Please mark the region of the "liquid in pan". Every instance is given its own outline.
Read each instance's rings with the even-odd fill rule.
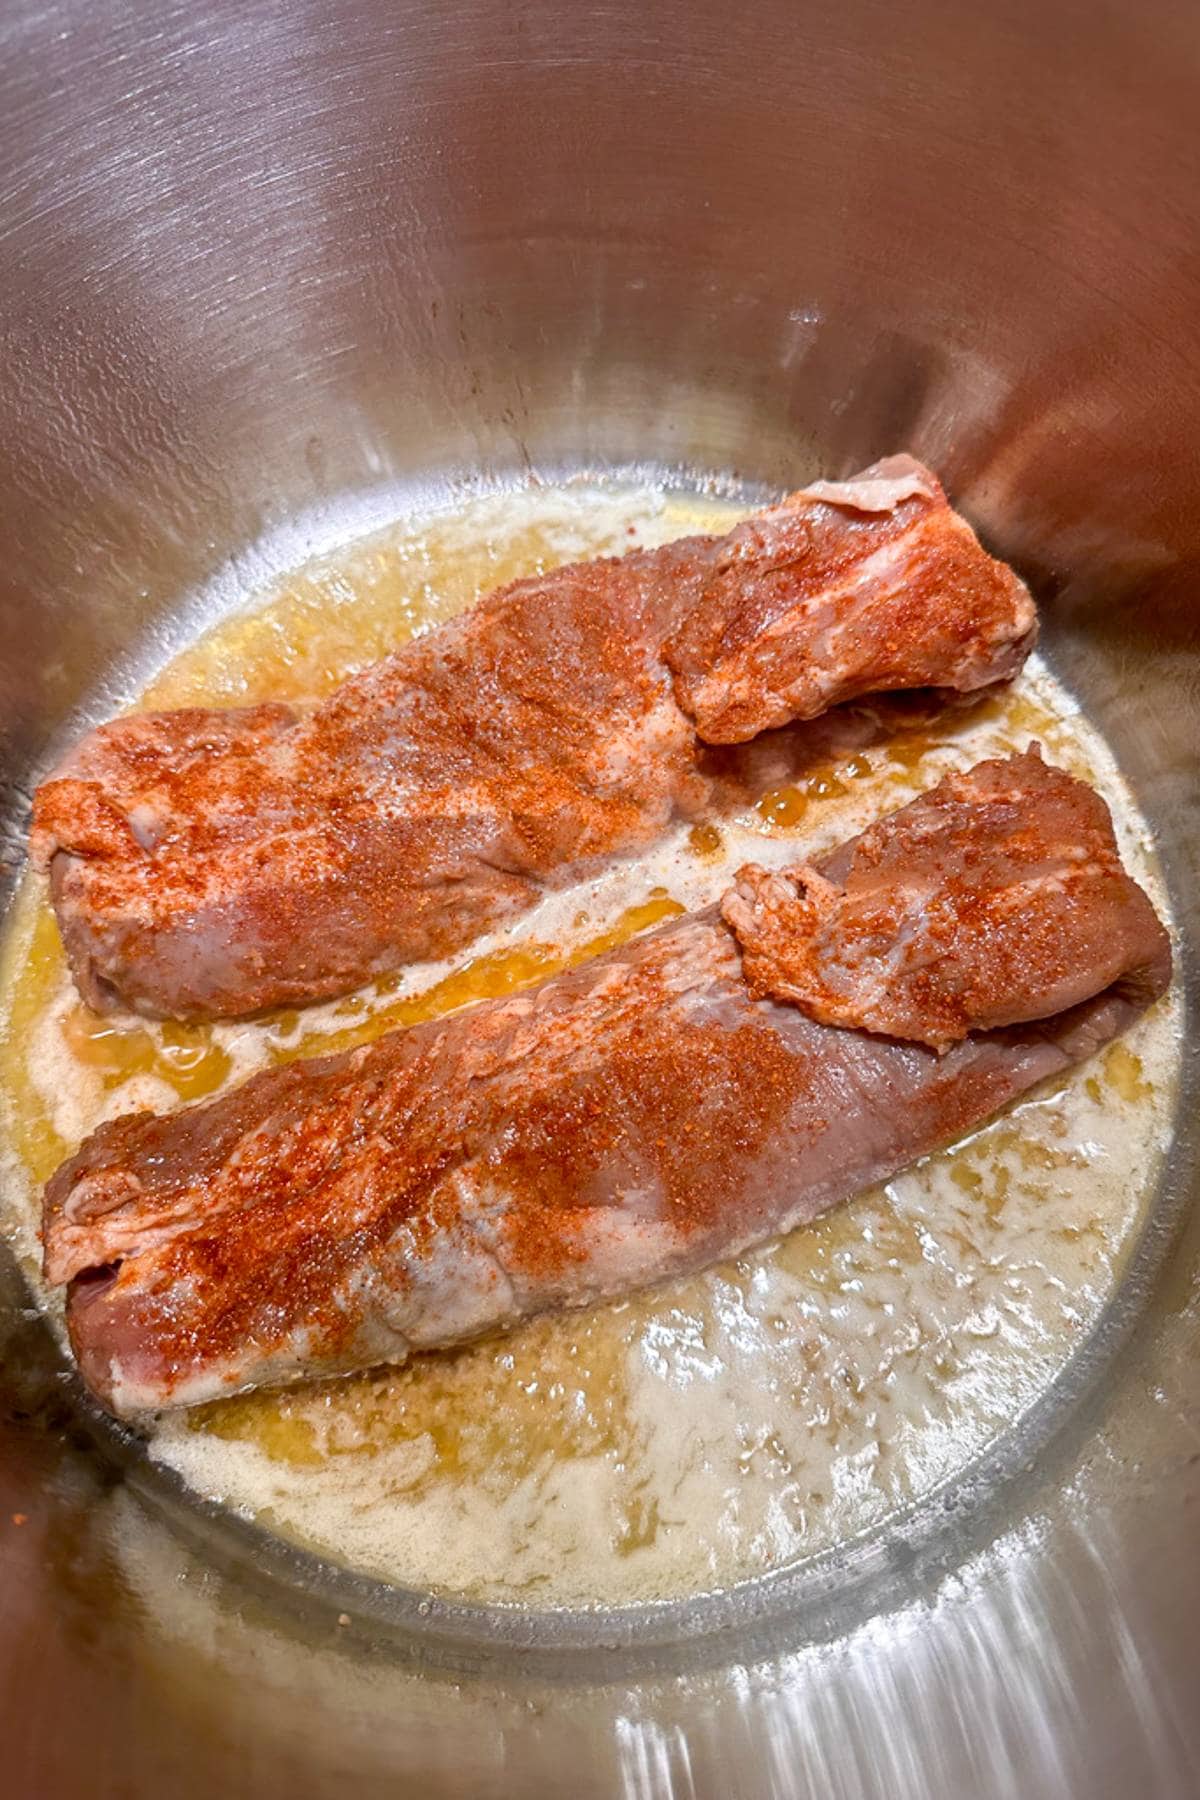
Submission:
[[[198,1418],[161,1427],[156,1448],[198,1482],[347,1560],[406,1581],[482,1596],[605,1600],[683,1591],[782,1562],[866,1526],[966,1459],[1047,1381],[1096,1314],[1141,1216],[1128,1170],[1139,1167],[1145,1196],[1164,1129],[1175,1051],[1169,1001],[1098,1061],[971,1140],[775,1248],[665,1290],[569,1320],[550,1320],[394,1375],[357,1377],[328,1388],[222,1402]],[[466,957],[383,980],[348,1000],[252,1023],[182,1026],[117,1017],[108,1031],[87,1020],[54,965],[53,941],[26,901],[25,937],[38,936],[33,962],[10,987],[10,1032],[5,1047],[15,1155],[37,1175],[105,1112],[215,1090],[259,1066],[346,1043],[535,978],[630,929],[713,898],[739,863],[814,854],[953,768],[1040,737],[1051,759],[1090,776],[1114,804],[1128,866],[1155,891],[1152,863],[1110,759],[1036,667],[1002,701],[829,758],[718,825],[680,827],[650,854],[558,894]],[[478,507],[407,538],[393,533],[297,580],[293,593],[221,629],[169,673],[152,700],[256,698],[254,643],[277,648],[262,687],[275,695],[320,687],[296,662],[341,638],[348,662],[374,652],[370,631],[396,632],[396,573],[413,601],[494,585],[508,552],[515,571],[621,542],[632,520],[644,542],[688,528],[700,507],[677,496],[568,491]]]

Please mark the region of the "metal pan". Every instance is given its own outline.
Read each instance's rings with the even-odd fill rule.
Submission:
[[[1196,944],[1200,832],[1200,261],[1194,241],[1200,37],[1189,5],[984,4],[634,5],[326,0],[323,5],[16,2],[0,22],[0,569],[0,657],[7,875],[17,876],[28,786],[82,719],[108,713],[167,652],[263,577],[406,496],[571,469],[641,465],[783,487],[816,469],[839,473],[901,443],[937,466],[984,534],[1037,584],[1052,661],[1111,740],[1156,831],[1187,943]],[[1123,1291],[1045,1405],[971,1479],[872,1541],[788,1577],[638,1615],[516,1616],[440,1605],[348,1578],[194,1504],[88,1408],[15,1280],[4,1286],[0,1496],[0,1623],[7,1791],[17,1796],[401,1793],[744,1796],[1189,1796],[1200,1789],[1200,1415],[1195,1366],[1200,1320],[1194,1065],[1162,1194]]]

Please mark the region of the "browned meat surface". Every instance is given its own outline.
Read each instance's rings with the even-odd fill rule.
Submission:
[[[1121,866],[1108,808],[1093,790],[1043,762],[1036,746],[1023,757],[982,763],[964,776],[951,776],[900,814],[868,830],[822,872],[806,866],[777,873],[746,867],[722,902],[722,913],[737,935],[751,992],[794,1002],[816,1020],[946,1047],[969,1033],[1061,1013],[1134,969],[1155,922],[1150,902]]]
[[[67,1321],[86,1382],[118,1414],[192,1403],[236,1388],[351,1370],[470,1337],[545,1309],[583,1304],[699,1267],[794,1227],[983,1121],[1001,1105],[1114,1037],[1168,983],[1168,940],[1148,903],[1132,903],[1119,964],[1098,949],[1086,890],[1064,908],[1046,882],[1022,890],[1031,936],[1046,907],[1072,982],[1040,990],[1046,1017],[964,1037],[946,1052],[819,1023],[791,1002],[757,998],[720,909],[685,917],[539,988],[390,1036],[352,1053],[262,1074],[228,1096],[163,1119],[145,1113],[104,1125],[55,1176],[46,1191],[45,1246],[49,1279],[70,1284]],[[985,863],[1000,865],[1018,835],[998,802],[1006,781],[1033,832],[1039,779],[1050,795],[1045,832],[1073,831],[1080,816],[1101,833],[1093,795],[1020,757],[977,770],[976,846]],[[888,844],[907,846],[931,904],[938,902],[918,822],[937,801],[920,801],[867,835],[901,891],[909,866]],[[845,882],[861,848],[852,844],[824,863],[825,878]],[[1021,970],[1007,964],[1015,988],[1001,1012],[1028,1014]],[[1040,861],[1053,867],[1063,844],[1047,835]],[[947,881],[959,880],[957,841]]]
[[[203,1019],[330,996],[411,961],[444,955],[530,906],[546,888],[655,841],[673,819],[711,812],[725,795],[722,778],[744,766],[707,747],[815,716],[856,694],[927,687],[968,692],[1014,673],[1034,637],[1034,608],[1021,582],[984,553],[927,470],[900,456],[845,484],[817,484],[721,538],[697,538],[516,583],[344,684],[327,702],[303,714],[281,705],[228,711],[193,710],[120,719],[91,734],[35,796],[31,853],[49,877],[64,944],[83,998],[100,1010],[122,1003],[151,1014]]]

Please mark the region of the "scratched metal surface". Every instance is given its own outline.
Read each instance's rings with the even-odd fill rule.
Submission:
[[[1200,37],[1191,5],[845,0],[555,5],[548,0],[302,0],[10,3],[0,16],[0,686],[7,874],[19,867],[24,795],[55,746],[261,576],[419,492],[579,467],[690,468],[777,487],[905,444],[937,465],[991,540],[1038,583],[1053,657],[1111,737],[1159,832],[1180,916],[1194,935],[1199,882],[1200,264],[1194,237]],[[807,1576],[652,1619],[529,1622],[523,1630],[342,1584],[191,1509],[90,1423],[12,1281],[4,1289],[0,1432],[0,1647],[6,1790],[17,1796],[385,1793],[883,1797],[1193,1796],[1200,1788],[1200,1406],[1195,1101],[1188,1097],[1153,1236],[1102,1337],[1019,1444],[924,1515]]]

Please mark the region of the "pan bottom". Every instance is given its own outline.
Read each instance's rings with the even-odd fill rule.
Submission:
[[[737,1587],[860,1542],[956,1484],[1053,1394],[1113,1303],[1149,1215],[1168,1138],[1181,1051],[1180,1003],[1173,993],[1119,1042],[1051,1089],[1041,1089],[976,1134],[779,1244],[689,1280],[586,1313],[531,1322],[513,1335],[349,1380],[233,1399],[163,1420],[148,1440],[149,1457],[197,1496],[360,1577],[445,1601],[528,1611],[654,1606]],[[532,915],[451,962],[424,966],[338,1002],[253,1021],[197,1027],[88,1014],[69,983],[43,891],[30,880],[15,909],[4,957],[2,1060],[12,1232],[32,1277],[37,1188],[59,1160],[102,1119],[143,1105],[162,1110],[220,1091],[262,1066],[339,1047],[525,984],[718,893],[742,860],[783,863],[812,855],[933,784],[946,770],[1041,740],[1047,757],[1094,782],[1112,806],[1127,864],[1168,916],[1151,837],[1102,737],[1036,657],[1008,696],[806,773],[733,821],[679,831],[651,855],[545,901]],[[495,495],[392,525],[292,573],[215,626],[155,675],[141,700],[156,706],[312,696],[502,581],[565,561],[730,525],[744,504],[663,484],[576,483]]]

